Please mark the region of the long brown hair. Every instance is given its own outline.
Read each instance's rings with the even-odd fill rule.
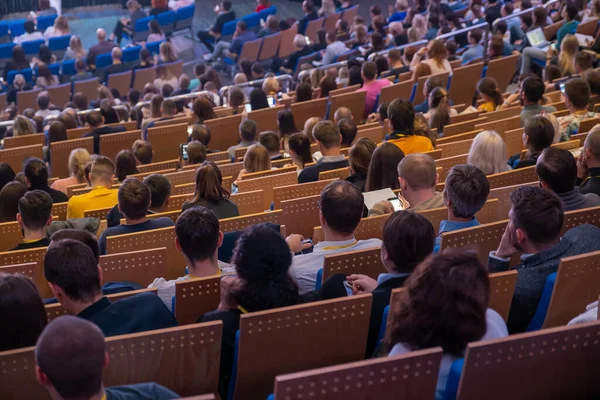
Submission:
[[[399,189],[400,185],[398,179],[397,167],[400,162],[405,156],[402,150],[397,146],[389,142],[385,142],[376,149],[373,153],[369,166],[365,190],[367,192],[386,188]]]
[[[243,166],[247,173],[251,173],[269,170],[271,169],[271,161],[267,149],[263,146],[259,144],[256,144],[249,147],[244,157],[243,162]]]
[[[430,106],[430,110],[429,127],[437,129],[438,133],[442,133],[445,125],[450,124],[450,114],[451,108],[449,103],[447,91],[441,87],[436,87],[430,94],[429,98]]]
[[[485,77],[480,80],[477,84],[477,91],[482,94],[484,94],[492,98],[495,104],[494,109],[503,103],[504,99],[498,87],[496,80],[490,77]]]
[[[223,198],[229,199],[230,193],[222,187],[222,174],[216,164],[210,161],[204,161],[196,171],[195,178],[195,183],[196,183],[194,195],[190,203],[196,203],[202,200],[205,200],[211,202],[216,202]]]
[[[427,53],[429,59],[434,59],[438,67],[443,67],[443,60],[447,59],[448,53],[447,49],[443,41],[439,40],[433,40],[430,44]]]

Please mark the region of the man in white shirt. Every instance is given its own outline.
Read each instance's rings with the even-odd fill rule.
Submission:
[[[322,58],[322,64],[325,65],[333,63],[335,58],[340,55],[348,51],[348,49],[345,44],[337,39],[337,34],[335,30],[327,32],[326,38],[327,46],[325,50],[324,54]]]
[[[315,289],[317,274],[318,270],[322,268],[325,256],[344,252],[380,247],[382,242],[378,239],[356,240],[354,234],[363,214],[364,200],[363,195],[358,188],[349,182],[343,181],[335,181],[325,187],[321,194],[319,202],[319,215],[321,226],[324,232],[325,240],[316,244],[312,253],[294,256],[290,273],[299,286],[299,293],[303,294]],[[288,245],[295,254],[307,246],[301,243],[304,239],[301,235],[292,235],[287,238]]]
[[[25,33],[19,36],[14,38],[13,42],[18,45],[20,45],[24,42],[36,40],[41,39],[45,39],[42,33],[35,30],[35,25],[33,21],[29,20],[24,23]]]
[[[219,221],[211,211],[203,207],[193,207],[183,212],[175,224],[176,242],[176,248],[183,253],[187,270],[187,274],[175,280],[168,281],[163,278],[156,278],[147,288],[158,288],[158,295],[168,308],[172,311],[172,298],[175,294],[175,283],[195,278],[210,277],[221,275],[221,268],[227,266],[218,261],[218,249],[221,245],[223,240],[223,234],[220,230]]]

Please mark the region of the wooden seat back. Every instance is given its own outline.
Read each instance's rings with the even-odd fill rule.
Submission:
[[[302,129],[309,118],[314,117],[319,117],[324,119],[326,114],[328,101],[326,97],[297,103],[292,103],[290,108],[292,113],[294,117],[294,121],[297,128]]]
[[[442,157],[445,158],[456,156],[469,153],[473,140],[474,139],[469,139],[443,144],[436,144],[436,149],[441,150],[442,152]]]
[[[147,164],[142,164],[137,166],[138,171],[140,174],[145,173],[152,173],[164,170],[176,169],[179,164],[179,159],[167,160],[169,161],[158,162]]]
[[[43,159],[42,144],[36,144],[38,145],[27,146],[5,149],[0,150],[0,160],[8,164],[15,172],[19,172],[23,170],[23,163],[27,158],[34,157],[41,159]]]
[[[341,107],[346,107],[351,110],[354,120],[357,125],[362,121],[365,110],[366,94],[365,90],[360,92],[354,92],[336,95],[330,93],[330,106],[328,119],[332,121],[334,120],[334,115],[336,110]]]
[[[450,83],[449,96],[455,104],[461,104],[472,105],[476,92],[476,86],[482,74],[484,64],[480,62],[478,63],[470,64],[453,69],[453,75]]]
[[[18,112],[21,114],[25,110],[29,108],[35,110],[36,112],[39,108],[37,104],[37,97],[42,91],[38,89],[34,89],[36,90],[18,91],[16,101]]]
[[[192,121],[192,117],[184,115],[183,117],[178,117],[176,116],[173,118],[168,119],[160,121],[155,121],[154,123],[154,127],[163,127],[173,125],[182,124],[184,123],[189,125]]]
[[[251,191],[262,190],[264,191],[264,201],[263,205],[265,210],[270,209],[270,206],[273,201],[273,188],[286,185],[297,184],[297,172],[290,172],[281,174],[251,179],[245,179],[238,182],[238,192],[242,193]]]
[[[359,274],[363,274],[375,279],[382,273],[387,273],[381,261],[381,247],[375,247],[375,248],[351,251],[335,254],[325,256],[323,267],[323,282],[335,274],[342,273],[346,275]]]
[[[81,93],[89,100],[97,98],[98,87],[100,83],[98,78],[95,78],[83,81],[78,81],[74,82],[73,87],[73,94]],[[143,91],[143,86],[140,90]]]
[[[43,269],[44,258],[47,247],[23,250],[16,250],[4,252],[0,252],[0,268],[2,268],[2,272],[11,273],[20,273],[31,278],[34,282],[42,298],[49,298],[54,296],[46,282]]]
[[[413,100],[413,104],[419,104],[423,103],[425,99],[423,91],[423,87],[425,86],[425,82],[431,77],[434,76],[439,77],[442,81],[444,88],[448,87],[449,72],[420,77],[417,82],[417,87],[415,92],[415,96]]]
[[[293,24],[289,29],[282,31],[281,42],[279,47],[278,56],[281,58],[285,58],[294,53],[298,49],[293,45],[294,38],[298,31],[298,28],[297,24]]]
[[[591,118],[582,120],[580,123],[579,128],[577,132],[578,134],[585,133],[589,132],[594,126],[600,123],[600,118],[598,117],[594,117],[596,118]]]
[[[131,150],[133,143],[137,140],[141,138],[141,130],[129,131],[131,132],[116,133],[100,136],[100,150],[101,154],[113,160],[115,160],[117,154],[122,150]]]
[[[510,186],[529,183],[535,181],[540,181],[535,171],[535,166],[531,166],[529,167],[521,168],[505,172],[489,175],[487,176],[490,187],[490,189],[501,188],[501,187]]]
[[[415,81],[410,80],[401,82],[382,88],[379,98],[379,104],[389,103],[395,99],[402,99],[409,100],[411,96],[413,88],[414,82]]]
[[[89,154],[93,154],[93,140],[92,136],[87,138],[74,139],[58,142],[51,143],[51,150],[50,169],[53,177],[65,178],[70,176],[68,161],[71,152],[76,149],[81,148],[86,149]]]
[[[510,83],[517,68],[517,64],[521,54],[517,54],[492,60],[489,61],[486,76],[495,79],[498,85],[500,92],[504,93]]]
[[[273,391],[273,380],[277,375],[348,362],[362,360],[365,352],[372,298],[369,294],[344,298],[240,315],[240,324],[236,379],[233,399],[262,400]],[[284,321],[297,321],[297,323],[281,323]],[[301,322],[302,329],[297,328]],[[257,363],[258,358],[263,362]]]
[[[274,197],[274,210],[281,209],[281,202],[287,200],[295,199],[309,196],[320,195],[325,186],[338,179],[332,179],[330,180],[322,180],[315,182],[276,187],[273,189]]]
[[[149,67],[151,68],[136,69],[134,74],[132,87],[140,92],[143,92],[144,86],[148,83],[152,83],[156,77],[156,67]]]
[[[524,128],[517,128],[500,133],[500,135],[503,139],[506,146],[508,158],[516,154],[520,154],[522,150],[523,146],[523,138]]]
[[[516,284],[518,274],[516,270],[502,272],[489,274],[490,284],[490,298],[488,307],[494,310],[500,314],[506,323],[508,319]]]
[[[378,144],[382,142],[385,136],[383,127],[378,126],[376,127],[362,130],[358,131],[355,140],[355,142],[364,137],[369,139],[373,141],[374,143]]]
[[[238,206],[238,210],[241,216],[251,215],[263,212],[266,209],[264,208],[265,202],[265,190],[256,190],[253,191],[238,193],[231,195],[229,200],[236,204]]]
[[[297,172],[297,168],[294,164],[286,167],[276,168],[268,170],[251,173],[246,173],[241,176],[241,180],[246,180],[282,174],[292,172]],[[290,161],[288,158],[288,164]]]
[[[147,140],[152,143],[154,152],[153,159],[155,162],[171,160],[175,159],[179,157],[179,144],[187,143],[188,139],[188,135],[187,131],[188,125],[187,123],[172,125],[162,127],[148,128]]]
[[[471,131],[475,130],[475,125],[487,122],[487,118],[484,116],[477,118],[461,122],[449,124],[444,127],[444,138],[446,138]]]
[[[27,146],[42,145],[42,147],[45,143],[45,135],[41,134],[31,134],[27,135],[18,136],[10,137],[5,137],[3,143],[4,144],[3,148],[7,149]]]
[[[219,161],[227,161],[229,162],[231,158],[230,157],[229,153],[226,151],[222,151],[218,152],[212,153],[207,154],[207,160],[210,161],[215,162],[215,163]]]
[[[22,242],[23,238],[21,227],[17,221],[12,222],[0,223],[0,252],[4,252],[9,251],[15,247]]]
[[[319,180],[328,180],[337,179],[335,178],[342,180],[346,179],[350,174],[350,168],[348,167],[343,167],[345,168],[341,168],[327,171],[323,171],[319,173]]]
[[[263,61],[275,57],[277,54],[281,40],[282,35],[281,31],[277,33],[273,34],[264,37],[264,41],[263,41],[259,55],[257,61]]]
[[[70,140],[79,139],[83,138],[84,135],[92,130],[88,127],[82,127],[80,128],[76,128],[68,129],[67,132],[67,138]]]
[[[489,223],[508,218],[508,213],[505,214],[501,213],[502,208],[499,200],[490,198],[483,206],[479,212],[475,216],[480,223]],[[439,232],[439,227],[442,220],[446,220],[448,217],[448,209],[445,207],[438,208],[418,211],[416,212],[426,218],[433,226],[436,236]]]
[[[254,214],[224,219],[219,220],[220,224],[220,229],[223,233],[243,230],[248,227],[256,224],[267,223],[271,223],[277,225],[281,225],[282,210],[274,210],[276,211],[265,212]]]
[[[519,116],[522,110],[521,106],[516,106],[508,108],[487,113],[483,114],[487,117],[487,122],[491,122],[506,119],[517,116]]]
[[[561,235],[565,233],[570,229],[582,224],[590,224],[595,226],[600,227],[600,207],[593,207],[582,209],[569,211],[565,212],[564,217],[564,221],[562,230]]]
[[[508,220],[499,221],[470,228],[441,233],[441,240],[440,251],[449,248],[463,248],[461,247],[473,248],[477,250],[479,260],[484,265],[488,265],[488,258],[490,251],[494,251],[497,249],[507,224]]]
[[[117,89],[119,92],[124,94],[128,92],[131,86],[132,78],[132,71],[125,71],[125,72],[113,74],[108,75],[106,86],[111,89]]]
[[[205,124],[212,132],[219,132],[219,135],[214,134],[212,135],[210,145],[211,149],[218,149],[224,151],[238,143],[240,139],[239,134],[239,126],[242,120],[242,115],[240,114],[207,120],[206,119]]]
[[[510,196],[513,191],[522,186],[536,186],[540,183],[537,181],[532,182],[509,186],[491,189],[487,199],[499,199],[498,210],[499,214],[507,217],[509,212],[512,205],[510,200]]]
[[[206,313],[217,309],[220,301],[220,288],[221,276],[210,277],[180,281],[176,283],[175,292],[175,309],[173,310],[175,317],[180,325],[184,325],[196,323],[200,317]]]
[[[282,201],[280,204],[282,212],[282,224],[286,226],[286,232],[289,234],[301,234],[303,237],[308,238],[312,235],[314,227],[320,225],[319,214],[319,203],[320,195],[312,196]]]
[[[124,253],[104,255],[100,257],[100,263],[103,273],[103,280],[106,282],[134,282],[146,288],[149,285],[157,278],[163,277],[168,275],[167,264],[167,250],[164,246],[163,248],[148,249],[137,251],[131,251]]]
[[[263,42],[263,37],[258,39],[244,42],[243,46],[240,53],[239,58],[247,60],[251,62],[256,62],[258,58],[260,49]]]
[[[283,106],[277,106],[249,112],[248,115],[248,119],[254,121],[256,125],[257,132],[260,133],[266,131],[277,131],[278,128],[277,117],[278,112],[286,108]]]
[[[306,25],[305,31],[304,35],[309,38],[311,42],[316,42],[318,38],[317,37],[317,32],[323,25],[325,18],[326,17],[322,17],[314,20],[309,21]]]
[[[195,169],[190,169],[190,170],[175,172],[164,174],[164,176],[168,179],[172,186],[182,185],[183,184],[194,183],[195,179],[195,173],[196,173]]]
[[[511,117],[497,120],[490,122],[486,122],[475,126],[476,129],[489,130],[493,130],[501,135],[505,132],[511,130],[521,128],[520,115]]]
[[[57,217],[59,221],[65,221],[66,217],[68,202],[64,202],[62,203],[54,203],[52,207],[52,215]]]
[[[451,157],[443,158],[435,160],[436,167],[441,167],[442,171],[439,178],[440,182],[445,181],[447,175],[450,170],[453,166],[463,164],[467,164],[468,154],[463,154],[455,156]]]
[[[84,217],[87,218],[96,218],[100,220],[102,220],[107,219],[108,213],[115,207],[104,207],[106,208],[93,209],[84,211]]]
[[[381,239],[383,238],[383,226],[391,214],[385,214],[378,216],[363,218],[360,222],[354,233],[357,240],[365,240],[374,238]],[[324,234],[322,228],[319,226],[314,228],[313,236],[312,239],[314,244],[324,240]]]

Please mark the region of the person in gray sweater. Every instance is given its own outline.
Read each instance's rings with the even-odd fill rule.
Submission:
[[[560,199],[552,192],[536,186],[524,186],[515,190],[510,197],[512,207],[509,213],[509,222],[497,250],[489,253],[488,268],[490,273],[510,270],[510,257],[521,252],[521,262],[514,268],[518,273],[517,280],[507,324],[510,333],[522,332],[526,330],[535,312],[543,291],[546,279],[550,274],[557,272],[560,261],[563,258],[600,250],[600,228],[586,224],[575,227],[566,232],[561,239],[560,234],[563,226],[564,216],[563,205]]]
[[[567,150],[551,147],[545,149],[538,158],[536,165],[536,172],[540,180],[541,186],[554,192],[562,201],[564,211],[569,211],[593,207],[600,206],[600,196],[593,193],[581,194],[578,186],[575,185],[577,178],[577,164],[575,159],[571,152]]]

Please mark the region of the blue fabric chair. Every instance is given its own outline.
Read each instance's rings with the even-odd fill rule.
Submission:
[[[320,268],[317,272],[316,279],[315,290],[319,290],[322,285],[323,273],[323,268]]]
[[[9,35],[9,24],[6,22],[2,22],[4,23],[0,23],[0,39]]]
[[[176,19],[176,11],[167,11],[169,12],[162,13],[156,17],[157,21],[158,21],[161,28],[166,36],[171,36],[174,31],[174,27]]]
[[[139,42],[147,40],[149,34],[149,30],[148,23],[154,19],[153,15],[148,17],[142,18],[137,20],[134,26],[134,30],[132,35],[131,40],[135,42]]]
[[[129,47],[123,50],[122,61],[124,63],[133,63],[137,61],[138,61],[140,52],[142,48],[141,46],[135,46],[133,47]]]
[[[232,371],[231,378],[229,383],[228,396],[228,400],[233,400],[233,396],[236,382],[237,374],[237,364],[239,349],[239,344],[240,332],[239,329],[236,333],[235,341],[234,356]]]
[[[54,37],[48,39],[48,46],[57,59],[62,59],[66,51],[69,46],[70,40],[72,35],[66,35],[62,36]]]
[[[176,32],[188,29],[192,30],[193,17],[195,13],[195,4],[189,6],[180,8],[176,11],[176,15],[174,27],[174,31]]]
[[[112,64],[112,58],[111,53],[104,53],[106,54],[101,54],[96,57],[96,70],[98,70],[106,67]]]
[[[11,37],[16,37],[21,35],[25,33],[24,23],[26,22],[26,19],[20,19],[18,20],[13,20],[9,22],[9,29]]]
[[[461,358],[454,361],[451,366],[448,376],[445,393],[444,400],[456,400],[457,393],[464,364],[464,358]]]
[[[151,53],[152,54],[159,54],[159,49],[160,45],[165,41],[163,40],[164,41],[159,41],[148,43],[146,43],[146,47]]]
[[[63,80],[65,77],[69,77],[76,74],[75,64],[76,60],[67,60],[62,63],[62,70]]]
[[[42,32],[46,30],[48,27],[53,26],[58,15],[45,15],[43,16],[38,16],[37,21],[37,30]]]
[[[6,59],[8,60],[12,59],[12,49],[17,45],[13,43],[6,43],[8,44],[4,44],[0,45],[0,59]]]
[[[35,40],[23,42],[21,45],[22,46],[24,50],[26,55],[34,55],[39,53],[40,46],[46,42],[42,39],[38,39],[40,40]]]
[[[222,29],[221,36],[232,36],[235,31],[237,22],[240,20],[238,19],[225,23]]]
[[[389,314],[389,310],[390,306],[389,305],[384,308],[384,309],[381,322],[380,329],[379,331],[377,344],[375,348],[379,347],[383,339],[384,339],[387,326],[387,321]]]
[[[260,18],[259,13],[253,13],[243,16],[241,19],[246,22],[247,26],[248,29],[252,29],[259,26],[260,24]]]
[[[541,297],[536,310],[532,319],[526,331],[529,332],[533,331],[540,330],[543,326],[548,309],[556,279],[557,273],[552,273],[547,277]]]
[[[8,72],[7,79],[7,83],[12,84],[14,77],[18,74],[24,75],[23,76],[25,80],[25,81],[29,83],[33,82],[33,72],[30,67],[26,69],[22,70],[15,70]]]
[[[267,17],[270,15],[276,15],[277,10],[276,7],[277,6],[272,6],[268,8],[263,10],[258,13],[259,17],[259,21],[261,19],[266,21]]]
[[[418,84],[418,83],[414,82],[416,83],[413,86],[413,87],[410,98],[410,102],[414,102],[415,96],[416,96],[416,92]]]
[[[60,75],[60,66],[58,63],[54,63],[49,65],[48,66],[52,75]],[[37,77],[38,75],[38,69],[37,65],[34,69],[35,76]]]

